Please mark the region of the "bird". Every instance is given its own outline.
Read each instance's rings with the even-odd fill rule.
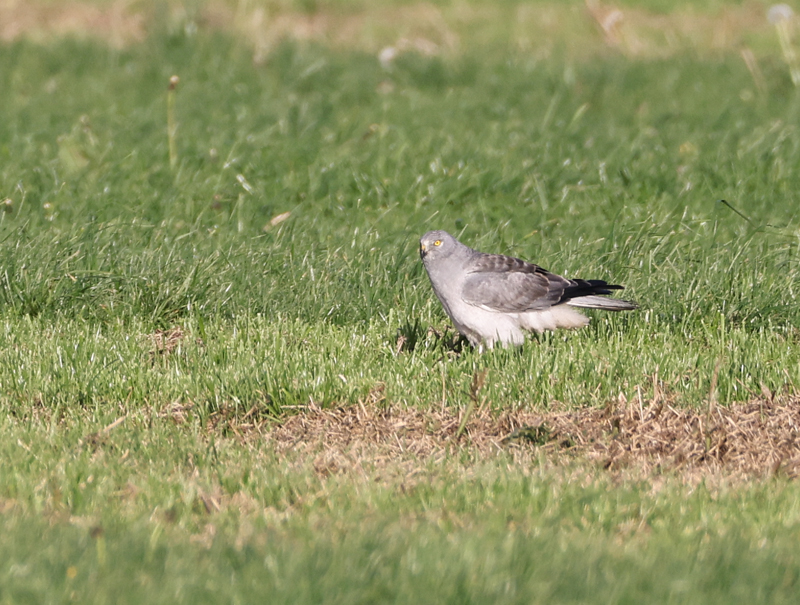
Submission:
[[[582,308],[622,311],[637,309],[639,305],[632,301],[605,297],[614,291],[624,289],[621,285],[610,284],[602,280],[569,279],[550,272],[535,264],[511,256],[483,253],[464,245],[446,231],[437,230],[427,232],[421,237],[419,252],[434,292],[457,330],[478,350],[493,349],[496,342],[505,347],[525,343],[525,331],[541,332],[563,328],[572,329],[587,326],[590,319],[575,309]]]

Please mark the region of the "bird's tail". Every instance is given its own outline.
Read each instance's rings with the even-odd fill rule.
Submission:
[[[569,299],[566,304],[574,307],[605,310],[610,311],[618,311],[633,310],[638,308],[638,304],[632,301],[628,301],[620,299],[608,298],[596,295],[589,295]]]

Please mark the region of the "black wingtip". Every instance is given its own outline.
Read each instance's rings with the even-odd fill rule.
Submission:
[[[610,284],[603,280],[589,280],[577,279],[573,280],[576,285],[567,288],[564,293],[564,298],[568,299],[591,295],[610,295],[613,291],[624,290],[624,286],[615,284]]]

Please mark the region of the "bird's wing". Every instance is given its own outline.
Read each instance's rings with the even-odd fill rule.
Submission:
[[[475,258],[468,268],[468,273],[461,292],[462,299],[469,304],[494,311],[512,313],[546,309],[563,300],[565,291],[577,283],[549,272],[534,264],[510,256],[482,254]]]

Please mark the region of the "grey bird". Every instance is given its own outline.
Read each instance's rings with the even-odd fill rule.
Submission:
[[[605,297],[615,291],[624,287],[601,280],[569,279],[549,272],[536,265],[517,258],[498,254],[485,254],[470,248],[445,231],[438,230],[426,233],[420,240],[420,255],[429,277],[434,291],[457,330],[466,337],[474,347],[492,349],[497,342],[504,346],[524,344],[526,330],[532,330],[539,333],[560,328],[577,328],[587,326],[589,318],[577,311],[575,307],[615,311],[632,310],[638,307],[635,302]]]

